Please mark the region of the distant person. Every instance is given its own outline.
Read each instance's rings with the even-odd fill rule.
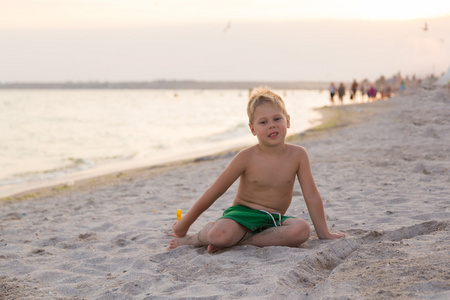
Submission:
[[[342,105],[344,100],[344,98],[343,100],[345,93],[345,87],[343,83],[340,83],[340,85],[338,91],[338,96],[341,103]]]
[[[361,96],[361,101],[363,102],[365,101],[365,97],[367,94],[367,90],[365,85],[363,84],[362,83],[360,88]]]
[[[376,99],[377,91],[374,85],[375,84],[371,84],[369,90],[368,89],[368,94],[369,102],[371,102],[375,100]]]
[[[356,94],[358,86],[358,83],[354,80],[351,86],[351,93],[350,98],[351,100],[355,100],[356,98]]]
[[[405,82],[402,80],[400,85],[401,89],[401,91],[404,91],[405,89]]]
[[[331,104],[334,104],[334,98],[336,91],[334,84],[335,83],[331,83],[331,84],[329,88],[330,96],[330,100]]]
[[[384,95],[385,99],[389,99],[391,96],[391,92],[392,90],[391,85],[388,84],[385,90]]]
[[[173,225],[173,238],[169,245],[169,250],[184,245],[192,245],[196,247],[206,246],[209,253],[237,245],[252,245],[260,247],[271,246],[279,246],[298,247],[310,237],[310,225],[304,220],[284,215],[288,209],[292,200],[295,179],[298,179],[313,224],[319,239],[335,239],[343,237],[343,233],[331,233],[327,225],[322,200],[314,181],[307,152],[303,147],[285,143],[286,132],[290,125],[290,117],[280,96],[267,89],[259,88],[252,93],[247,105],[250,131],[258,138],[258,143],[239,152],[211,186],[193,205],[185,215]],[[204,211],[208,209],[239,177],[239,186],[232,204],[217,221],[208,223],[195,235],[186,235],[190,227]]]

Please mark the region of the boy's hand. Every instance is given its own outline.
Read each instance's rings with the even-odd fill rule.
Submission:
[[[330,237],[331,235],[330,239],[338,239],[346,236],[345,235],[344,233],[337,232],[339,233],[330,233]]]
[[[184,230],[181,225],[183,224],[180,224],[181,220],[174,223],[172,229],[173,229],[173,233],[172,236],[177,237],[184,237],[186,234],[188,230]]]
[[[329,232],[326,236],[322,237],[323,236],[318,237],[321,239],[338,239],[346,236],[345,235],[344,233],[339,233],[341,232],[335,233]]]

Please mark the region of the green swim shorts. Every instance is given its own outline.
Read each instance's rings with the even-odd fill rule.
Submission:
[[[247,228],[253,233],[255,234],[269,228],[274,227],[280,226],[286,219],[291,218],[295,218],[288,216],[282,216],[278,213],[272,213],[261,210],[257,210],[249,208],[245,206],[240,205],[236,205],[230,207],[224,211],[223,216],[218,219],[231,219],[242,225]]]

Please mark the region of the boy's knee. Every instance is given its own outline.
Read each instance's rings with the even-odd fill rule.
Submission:
[[[216,226],[210,229],[207,235],[207,238],[210,244],[221,247],[225,247],[230,245],[231,239],[230,235],[223,227],[219,226]]]
[[[307,241],[310,236],[311,232],[310,226],[309,226],[308,222],[307,222],[303,220],[298,220],[297,222],[291,225],[292,226],[291,231],[291,238],[299,245]]]

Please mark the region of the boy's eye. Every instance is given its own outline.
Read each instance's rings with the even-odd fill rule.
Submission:
[[[268,122],[264,121],[261,121],[260,124],[266,124]]]

